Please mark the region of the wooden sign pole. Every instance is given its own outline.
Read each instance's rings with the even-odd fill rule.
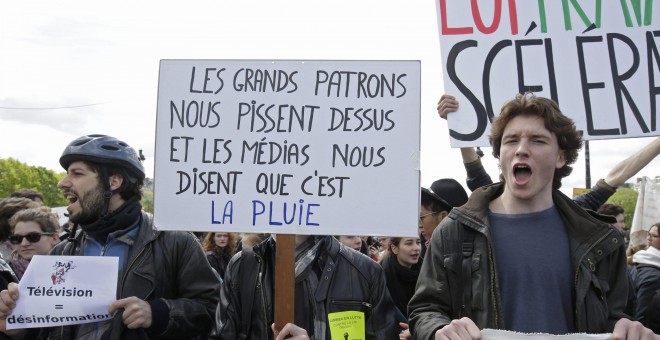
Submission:
[[[274,314],[275,328],[279,331],[288,323],[294,323],[295,277],[295,235],[277,234],[276,241],[275,287],[274,300]]]

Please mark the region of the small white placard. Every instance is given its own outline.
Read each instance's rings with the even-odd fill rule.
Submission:
[[[19,284],[19,298],[16,302],[16,306],[11,315],[6,318],[7,330],[24,328],[47,327],[69,325],[103,321],[112,318],[108,313],[109,305],[116,300],[116,295],[118,271],[118,257],[90,256],[44,256],[36,255],[32,259],[26,271]]]
[[[527,340],[531,339],[538,340],[608,340],[612,339],[612,334],[594,334],[578,333],[562,335],[555,335],[543,333],[520,333],[511,331],[488,329],[481,330],[482,340]]]

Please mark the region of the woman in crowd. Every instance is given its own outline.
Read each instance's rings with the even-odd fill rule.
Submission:
[[[422,261],[421,256],[421,242],[419,237],[410,238],[392,237],[390,241],[389,249],[383,258],[380,263],[384,270],[386,276],[387,286],[395,304],[402,314],[407,317],[407,306],[410,299],[414,294],[415,290],[415,286],[421,266]]]
[[[338,241],[346,246],[359,252],[361,252],[362,242],[362,240],[360,236],[353,236],[341,235],[339,236],[335,236],[335,237]]]
[[[60,241],[59,232],[60,227],[57,215],[51,211],[46,207],[40,207],[22,210],[14,214],[9,221],[10,226],[12,233],[7,239],[13,244],[15,248],[11,255],[9,263],[19,279],[21,279],[30,261],[34,255],[47,255],[54,246]]]
[[[208,260],[213,269],[217,272],[221,280],[224,280],[225,273],[227,265],[234,254],[237,241],[237,236],[235,233],[217,232],[211,232],[205,234],[203,245]]]

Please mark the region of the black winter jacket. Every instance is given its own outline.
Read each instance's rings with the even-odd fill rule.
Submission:
[[[634,315],[635,319],[653,330],[656,334],[660,334],[660,327],[658,327],[660,316],[658,313],[658,298],[654,296],[660,296],[660,267],[648,264],[634,264],[631,270],[631,279],[633,286],[635,298],[634,301]]]
[[[198,336],[206,337],[212,329],[214,311],[218,301],[219,284],[206,258],[200,243],[192,233],[173,231],[160,231],[156,229],[148,215],[143,213],[141,219],[137,238],[132,246],[131,257],[126,264],[126,268],[119,278],[118,295],[120,299],[135,296],[150,303],[155,316],[154,305],[163,308],[167,316],[165,320],[153,320],[152,329],[158,321],[166,324],[157,326],[165,330],[156,334],[144,328],[134,331],[128,330],[122,322],[120,313],[116,314],[111,326],[112,332],[111,339],[194,339]],[[84,233],[80,231],[76,236],[77,243],[67,239],[60,243],[50,252],[54,255],[78,255],[82,253],[81,245],[84,241]],[[73,327],[54,327],[42,329],[37,339],[73,339]]]
[[[296,301],[295,323],[300,325],[308,321],[312,312],[298,307],[302,304],[321,304],[326,312],[315,321],[325,323],[325,334],[316,334],[312,339],[330,339],[329,327],[327,327],[327,313],[355,310],[365,312],[365,325],[366,339],[398,339],[399,328],[396,318],[398,313],[387,290],[384,273],[379,265],[367,256],[346,247],[330,236],[323,236],[319,242],[323,242],[314,265],[318,271],[308,270],[295,279],[296,296],[306,296],[310,298],[306,301]],[[237,339],[241,329],[241,319],[242,311],[241,298],[242,294],[254,294],[251,316],[250,329],[247,339],[258,340],[272,339],[273,309],[275,242],[270,238],[253,248],[258,264],[258,277],[256,287],[245,287],[246,283],[241,281],[241,264],[243,251],[236,254],[229,263],[220,295],[220,301],[216,314],[216,323],[211,339]],[[307,292],[305,281],[320,273],[318,288],[313,292]]]

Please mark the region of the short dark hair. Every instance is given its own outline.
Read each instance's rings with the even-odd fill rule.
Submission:
[[[137,176],[131,171],[125,167],[98,163],[86,161],[82,161],[85,163],[96,173],[98,173],[100,180],[105,169],[105,174],[109,177],[115,175],[121,176],[123,180],[122,186],[115,191],[119,193],[123,200],[127,200],[133,197],[137,197],[140,201],[142,197],[142,189],[144,182],[141,176]]]
[[[515,98],[504,105],[498,117],[496,117],[492,124],[491,134],[488,138],[493,149],[492,155],[499,160],[502,138],[506,127],[516,116],[525,116],[540,117],[544,122],[544,127],[554,134],[555,134],[558,142],[559,149],[564,152],[566,162],[564,166],[554,172],[553,183],[553,188],[558,190],[561,186],[561,179],[569,175],[573,171],[571,166],[577,159],[578,153],[583,143],[580,134],[577,130],[573,121],[561,112],[557,103],[550,99],[542,97],[537,97],[530,93],[518,94]]]
[[[600,214],[605,215],[617,217],[620,214],[624,214],[624,208],[620,206],[615,204],[611,204],[607,203],[608,204],[604,204],[596,211]]]
[[[32,189],[25,188],[13,192],[10,196],[11,197],[22,197],[30,199],[34,201],[37,197],[38,198],[43,202],[44,201],[44,197],[41,193],[37,191]]]

